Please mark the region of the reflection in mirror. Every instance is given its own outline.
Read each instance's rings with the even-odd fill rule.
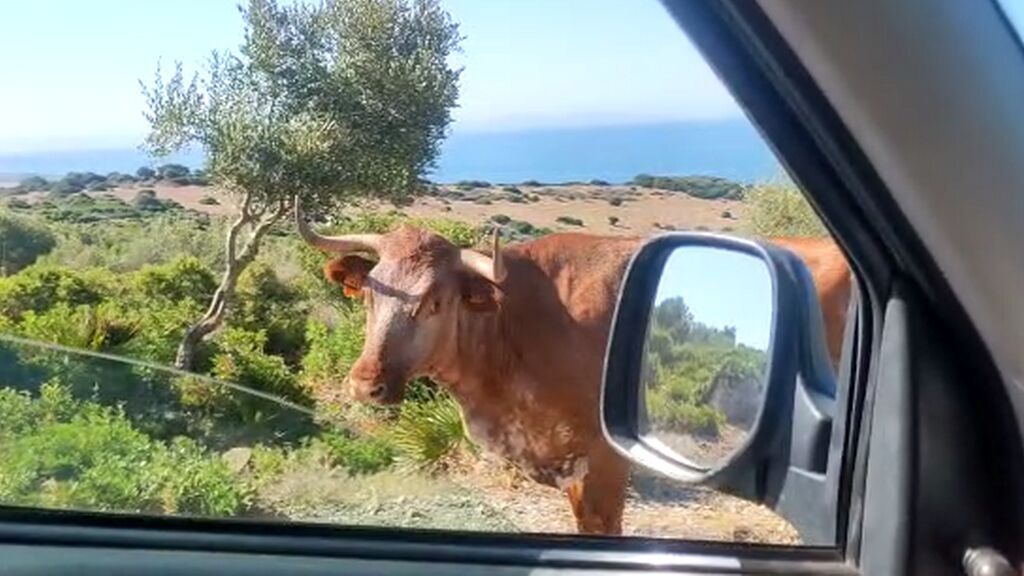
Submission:
[[[658,286],[645,341],[643,401],[646,416],[641,418],[645,441],[699,468],[714,469],[725,464],[745,443],[758,417],[765,398],[765,376],[773,314],[773,287],[768,269],[762,259],[745,253],[705,246],[682,246],[668,257]]]

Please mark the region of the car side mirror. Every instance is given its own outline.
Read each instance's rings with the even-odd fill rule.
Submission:
[[[772,245],[709,234],[677,233],[654,237],[639,249],[625,274],[609,340],[602,393],[602,423],[605,434],[616,450],[637,464],[682,482],[707,485],[778,508],[806,508],[806,499],[824,490],[836,388],[821,329],[821,314],[809,272],[803,262],[790,251]],[[828,540],[829,527],[813,526],[815,520],[790,519],[807,540]]]

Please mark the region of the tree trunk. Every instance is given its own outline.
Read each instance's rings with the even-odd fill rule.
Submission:
[[[279,202],[275,209],[268,215],[264,215],[265,209],[256,215],[252,211],[252,195],[247,193],[244,198],[241,214],[228,230],[226,241],[225,270],[220,283],[211,300],[209,307],[201,319],[186,330],[178,347],[175,362],[175,368],[190,371],[194,369],[196,350],[203,339],[221,326],[227,315],[240,275],[255,258],[258,252],[262,238],[272,225],[285,213],[287,206],[286,202]],[[245,226],[256,223],[242,250],[238,250],[239,237]]]

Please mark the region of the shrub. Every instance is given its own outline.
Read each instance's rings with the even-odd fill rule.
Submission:
[[[398,419],[389,434],[399,454],[399,460],[406,465],[418,468],[436,468],[443,465],[446,459],[454,454],[459,448],[468,443],[459,406],[450,396],[442,392],[437,392],[429,399],[418,402],[405,402]]]
[[[540,187],[545,185],[545,184],[536,180],[527,180],[523,182],[522,181],[521,186],[532,187]]]
[[[290,362],[297,364],[304,349],[305,311],[300,308],[301,295],[296,289],[279,280],[271,266],[265,262],[259,261],[250,265],[239,278],[229,323],[237,327],[255,332],[263,329],[267,336],[266,351],[283,357]]]
[[[157,174],[153,168],[142,166],[137,169],[135,175],[138,180],[143,181],[153,180]]]
[[[621,219],[617,216],[609,216],[608,219],[609,224],[614,227],[618,225]]]
[[[589,181],[589,184],[593,186],[610,186],[610,183],[607,181],[599,179],[593,179]]]
[[[517,195],[517,196],[522,194],[522,192],[518,187],[514,186],[504,186],[503,185],[502,190],[511,194]]]
[[[304,407],[312,406],[313,401],[289,369],[283,358],[267,354],[264,350],[266,342],[266,332],[252,332],[236,328],[225,328],[216,338],[217,352],[213,359],[213,375],[220,380],[237,384],[259,393],[269,394],[279,399]],[[196,395],[206,404],[195,406],[203,409],[206,414],[228,423],[232,433],[265,436],[281,439],[297,438],[307,435],[313,428],[312,415],[295,408],[243,390],[208,390],[208,394]]]
[[[747,195],[747,201],[750,205],[749,214],[750,225],[754,234],[761,237],[795,236],[822,237],[829,233],[813,209],[796,186],[781,184],[763,184],[754,187]]]
[[[137,210],[150,211],[158,211],[164,208],[157,198],[155,190],[151,189],[142,189],[136,193],[132,200],[132,204]]]
[[[340,310],[338,319],[332,327],[318,320],[311,320],[307,323],[306,334],[308,349],[301,362],[302,366],[301,379],[308,386],[315,389],[338,386],[360,354],[364,343],[364,331],[365,315],[362,305],[353,304]]]
[[[219,458],[208,454],[191,440],[179,439],[168,445],[153,441],[133,427],[121,412],[92,403],[74,400],[66,389],[55,382],[44,386],[38,399],[7,389],[0,389],[0,501],[6,504],[125,512],[178,513],[218,516],[238,514],[248,509],[251,495],[249,488],[229,471]]]
[[[178,302],[186,300],[197,302],[207,302],[217,288],[217,281],[212,271],[197,258],[190,256],[184,256],[168,263],[157,265],[147,265],[135,274],[131,282],[132,288],[145,299],[157,299],[164,302]]]
[[[724,210],[720,215],[721,218],[726,219],[734,219],[734,216],[730,210]]]
[[[490,182],[479,180],[464,180],[456,183],[455,186],[462,190],[470,190],[480,188],[489,188],[493,186]]]
[[[64,196],[81,192],[85,187],[84,185],[76,182],[70,182],[66,180],[62,180],[53,184],[50,189],[52,194],[58,196]]]
[[[508,216],[504,214],[496,214],[491,217],[490,220],[495,223],[500,225],[504,225],[509,223],[512,219]]]
[[[192,174],[188,167],[178,164],[169,163],[159,166],[155,171],[157,177],[161,179],[171,180],[180,179],[187,179]]]
[[[51,185],[47,179],[39,176],[31,176],[21,180],[16,188],[20,192],[29,192],[44,191],[48,190]]]
[[[41,256],[51,251],[56,245],[56,240],[50,231],[27,218],[0,211],[0,277],[15,273],[32,264]]]
[[[611,206],[617,207],[622,205],[624,200],[620,197],[613,197],[608,200],[608,201]]]
[[[560,216],[556,218],[556,222],[567,225],[572,226],[585,226],[581,219],[569,216]]]
[[[0,279],[0,313],[10,318],[19,318],[27,311],[42,312],[62,303],[72,306],[98,304],[111,290],[112,276],[102,271],[94,270],[79,271],[49,266],[36,265],[25,269],[15,276]]]
[[[746,190],[742,184],[720,177],[699,175],[678,177],[672,176],[654,176],[646,174],[640,174],[633,179],[632,184],[643,187],[682,192],[695,197],[705,199],[742,199]]]
[[[332,465],[344,467],[350,474],[357,475],[377,473],[389,467],[395,462],[396,454],[395,446],[383,436],[358,436],[345,432],[329,432],[321,435],[320,440],[325,446]]]
[[[212,196],[207,195],[202,197],[197,202],[202,205],[219,205],[220,201],[216,198]]]

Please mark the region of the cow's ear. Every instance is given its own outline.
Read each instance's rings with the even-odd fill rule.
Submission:
[[[333,259],[324,266],[324,275],[330,281],[342,286],[345,296],[353,297],[360,294],[366,277],[374,266],[374,262],[355,255],[349,255],[344,257]]]
[[[499,309],[502,296],[501,291],[491,283],[479,276],[468,274],[463,274],[460,280],[461,301],[465,307],[471,311],[481,313],[494,313]]]

